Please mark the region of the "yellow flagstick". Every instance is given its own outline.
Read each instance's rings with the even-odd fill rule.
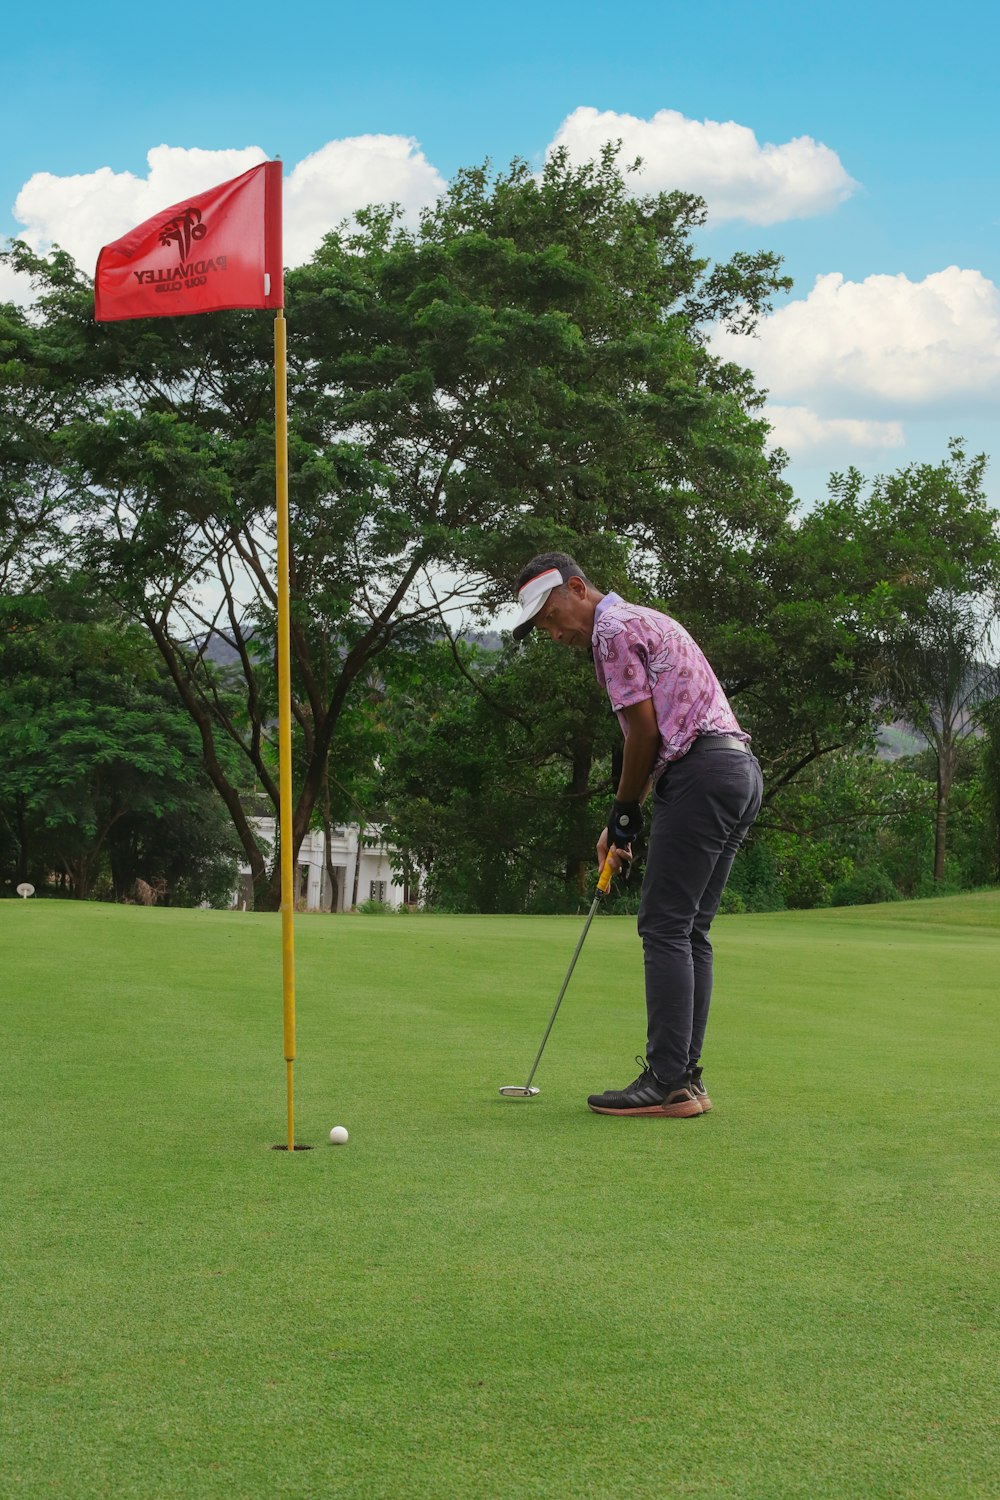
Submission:
[[[286,325],[282,308],[275,317],[275,436],[277,536],[279,748],[279,828],[281,875],[281,912],[284,1044],[287,1090],[287,1150],[294,1153],[294,1091],[295,1025],[294,944],[294,905],[292,804],[289,562],[289,515],[288,482]]]

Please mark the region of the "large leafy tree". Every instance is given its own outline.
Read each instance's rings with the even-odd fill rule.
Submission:
[[[955,586],[935,589],[916,617],[908,621],[888,661],[885,681],[888,701],[924,736],[933,750],[936,766],[936,800],[934,822],[934,880],[944,879],[951,797],[963,744],[982,732],[979,713],[996,699],[1000,684],[996,658],[998,616],[993,601]]]
[[[62,329],[50,343],[47,334],[49,322],[61,325],[61,298],[66,288],[76,288],[76,271],[68,257],[58,252],[45,264],[44,294],[34,316],[16,306],[0,306],[0,594],[13,594],[29,587],[36,571],[62,542],[64,525],[73,508],[74,488],[60,461],[59,439],[64,428],[79,411],[79,389],[65,371],[73,359],[72,351],[60,346],[60,336],[79,344],[79,330]]]
[[[812,763],[843,748],[873,748],[880,725],[897,712],[906,717],[914,695],[899,694],[899,663],[930,623],[937,599],[954,591],[983,605],[995,594],[1000,558],[996,514],[986,502],[982,485],[985,457],[968,458],[957,439],[942,462],[914,464],[870,480],[854,468],[831,476],[828,495],[788,524],[743,538],[731,538],[723,570],[707,575],[701,559],[713,560],[707,548],[686,571],[660,569],[657,590],[693,629],[715,664],[765,763],[768,802],[774,801]],[[715,608],[720,591],[727,608]]]
[[[423,638],[427,622],[464,598],[495,604],[526,554],[563,544],[613,584],[646,555],[679,560],[707,547],[720,566],[728,542],[782,526],[789,498],[765,452],[760,400],[746,372],[711,357],[706,333],[718,321],[747,332],[784,282],[772,254],[742,255],[716,268],[696,256],[691,235],[705,215],[701,201],[681,193],[633,196],[613,150],[579,169],[557,154],[538,178],[521,162],[495,177],[484,169],[462,172],[415,232],[379,209],[327,237],[311,263],[290,275],[294,709],[299,740],[293,837],[296,847],[325,800],[347,708],[384,653]],[[277,900],[278,874],[256,834],[244,793],[251,782],[275,805],[273,673],[267,647],[274,619],[270,328],[254,313],[93,326],[88,284],[63,257],[42,262],[21,245],[13,259],[37,279],[42,296],[33,320],[7,314],[0,333],[15,349],[18,384],[38,400],[53,390],[74,416],[52,433],[40,460],[69,490],[75,509],[72,543],[105,598],[148,631],[197,730],[205,770],[230,811],[263,904]],[[206,649],[215,634],[226,638],[243,677],[239,713],[221,692]],[[234,777],[226,747],[235,747],[247,769]]]
[[[962,744],[977,732],[977,710],[997,695],[997,631],[1000,594],[1000,536],[996,511],[989,505],[984,491],[985,455],[969,458],[958,439],[951,441],[948,457],[937,464],[911,464],[866,486],[854,471],[834,480],[830,504],[820,520],[841,547],[853,553],[856,589],[861,588],[854,612],[866,617],[877,658],[872,678],[873,698],[885,716],[895,714],[917,729],[933,749],[937,766],[936,782],[934,879],[944,878],[949,804]]]

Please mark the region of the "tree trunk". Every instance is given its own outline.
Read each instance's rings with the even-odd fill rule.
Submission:
[[[28,882],[28,841],[26,828],[25,807],[25,799],[23,795],[19,794],[16,800],[17,811],[16,815],[18,848],[17,863],[17,878],[15,884]]]
[[[356,857],[354,871],[352,899],[351,906],[356,909],[358,901],[362,845],[363,823],[359,821],[358,826]]]
[[[257,885],[255,880],[255,909],[276,911],[280,910],[282,897],[281,844],[280,815],[278,821],[278,835],[275,862],[266,883],[266,904],[257,905]],[[291,895],[293,910],[296,902],[297,876],[297,857],[300,841],[294,837],[294,814],[293,816],[292,863],[292,879],[293,889]]]
[[[275,850],[275,865],[271,872],[262,864],[260,870],[252,871],[253,906],[255,911],[268,911],[275,912],[280,910],[281,896],[280,846]]]
[[[337,912],[338,890],[337,879],[332,859],[332,827],[328,771],[324,776],[323,817],[324,847],[324,858],[330,893],[330,913]]]
[[[140,873],[136,867],[135,836],[133,832],[125,842],[113,841],[109,843],[108,852],[115,902],[122,902],[127,896],[135,880]]]
[[[945,873],[947,830],[947,823],[950,795],[954,774],[955,747],[948,741],[944,741],[938,753],[937,799],[935,825],[934,880],[936,884],[943,881]]]

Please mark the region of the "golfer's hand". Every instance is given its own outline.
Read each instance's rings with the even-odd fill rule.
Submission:
[[[610,856],[612,864],[612,873],[617,874],[622,867],[622,863],[630,861],[632,857],[631,844],[625,849],[613,846],[609,847],[607,826],[602,831],[597,844],[598,868],[599,873],[603,870],[605,863]]]

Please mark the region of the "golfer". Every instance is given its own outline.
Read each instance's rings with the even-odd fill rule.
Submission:
[[[642,1074],[625,1088],[589,1096],[589,1109],[602,1114],[683,1118],[703,1114],[712,1108],[699,1065],[712,993],[712,949],[708,935],[737,851],[761,808],[761,769],[707,659],[682,625],[659,611],[629,604],[615,593],[602,594],[566,553],[550,552],[534,557],[521,572],[517,585],[520,613],[512,633],[520,641],[534,628],[544,630],[554,642],[591,653],[598,680],[606,690],[625,736],[623,765],[614,803],[596,849],[601,867],[610,852],[615,867],[632,856],[632,845],[643,825],[642,804],[651,797],[647,858],[638,921],[644,952],[648,1044]]]

